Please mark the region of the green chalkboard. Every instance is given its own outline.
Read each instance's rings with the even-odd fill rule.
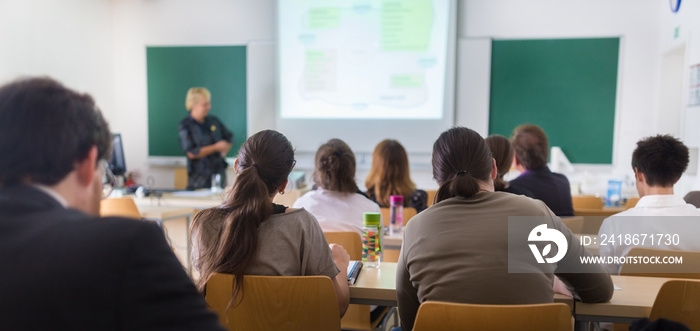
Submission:
[[[184,156],[178,137],[178,123],[188,115],[185,105],[186,94],[190,87],[206,87],[212,94],[210,114],[219,118],[234,135],[234,144],[228,156],[235,155],[247,136],[246,77],[246,46],[204,46],[200,47],[147,47],[148,122],[149,156]]]
[[[516,126],[526,123],[539,125],[547,133],[551,146],[560,146],[572,163],[612,164],[612,154],[617,84],[619,45],[619,38],[597,38],[590,39],[516,40],[493,40],[492,45],[491,79],[489,133],[510,136]]]

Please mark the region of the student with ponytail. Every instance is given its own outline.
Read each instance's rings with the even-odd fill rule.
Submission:
[[[442,133],[434,144],[432,157],[433,175],[439,186],[434,205],[414,217],[404,230],[404,238],[397,266],[396,283],[400,318],[403,330],[411,330],[420,304],[426,301],[441,301],[478,304],[520,304],[551,303],[553,299],[553,278],[556,273],[583,302],[603,302],[609,300],[613,291],[612,280],[601,265],[584,266],[586,273],[560,273],[561,267],[570,267],[579,261],[580,256],[591,256],[565,226],[541,201],[518,195],[494,191],[494,180],[497,176],[496,164],[483,138],[475,131],[462,127],[455,127]],[[509,273],[509,216],[535,216],[549,228],[558,230],[568,241],[568,251],[561,261],[539,268],[528,269],[528,273]],[[526,248],[524,253],[537,265],[532,254]],[[529,265],[527,261],[515,259],[515,263]],[[525,232],[525,240],[531,228]]]
[[[313,216],[303,209],[293,209],[272,203],[274,196],[285,189],[288,176],[295,164],[293,148],[285,136],[273,130],[267,130],[256,133],[245,141],[240,150],[234,166],[237,177],[222,206],[204,210],[197,214],[191,226],[191,236],[195,247],[192,258],[193,263],[200,273],[198,288],[202,292],[207,282],[214,273],[234,274],[236,281],[230,306],[234,306],[245,294],[242,290],[243,275],[299,276],[310,275],[326,275],[333,281],[342,317],[349,303],[349,290],[346,278],[349,256],[340,245],[328,245],[321,229]]]
[[[294,208],[303,208],[311,213],[318,221],[323,231],[354,231],[362,234],[362,222],[364,212],[380,212],[380,206],[369,199],[359,191],[355,181],[355,155],[347,144],[339,139],[332,139],[320,146],[315,156],[315,169],[313,177],[315,182],[314,190],[305,194],[295,201]]]

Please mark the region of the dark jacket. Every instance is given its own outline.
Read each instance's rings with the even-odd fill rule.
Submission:
[[[551,172],[547,166],[543,168],[534,170],[528,170],[515,179],[510,181],[510,188],[532,198],[538,199],[542,201],[558,216],[573,216],[574,214],[569,182],[567,178],[561,174]]]
[[[51,197],[33,186],[12,186],[0,188],[0,310],[0,329],[5,330],[223,330],[214,314],[207,309],[205,303],[166,242],[161,229],[152,223],[120,218],[96,218],[72,209],[66,209]]]
[[[197,155],[202,147],[210,145],[222,140],[233,143],[233,133],[227,129],[219,119],[213,116],[206,116],[203,124],[199,123],[189,115],[180,122],[178,133],[181,147],[184,152],[188,152]],[[226,185],[226,176],[225,172],[227,165],[224,158],[218,152],[199,159],[187,159],[188,173],[188,190],[211,187],[211,178],[213,174],[220,174],[222,178],[222,185]]]

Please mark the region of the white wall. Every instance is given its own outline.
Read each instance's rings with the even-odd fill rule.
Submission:
[[[154,176],[156,187],[173,187],[174,168],[152,167],[148,163],[146,52],[146,46],[237,45],[247,44],[252,41],[275,40],[275,8],[273,0],[205,0],[201,1],[183,0],[112,0],[112,19],[114,23],[114,67],[116,107],[113,112],[108,113],[108,118],[116,132],[123,132],[124,147],[126,156],[127,167],[131,170],[137,169],[142,175],[139,182],[146,183],[146,176]],[[186,117],[186,112],[183,107],[182,112],[175,116]],[[184,99],[185,95],[176,97]]]
[[[700,21],[697,16],[700,11],[700,0],[683,0],[678,13],[672,13],[667,2],[661,0],[657,5],[660,14],[660,49],[658,55],[661,59],[684,48],[685,53],[681,86],[682,90],[680,103],[681,111],[679,117],[681,121],[680,126],[681,137],[689,147],[697,149],[700,145],[700,130],[697,129],[700,122],[700,106],[688,106],[689,79],[690,66],[700,64]],[[676,187],[676,192],[682,194],[691,190],[700,190],[700,176],[686,173]],[[698,161],[697,150],[692,156],[691,164],[697,165]],[[661,113],[672,111],[668,109],[658,109]]]
[[[0,11],[0,46],[0,80],[6,81],[20,74],[50,74],[70,86],[93,94],[116,132],[123,132],[128,167],[155,178],[157,187],[172,186],[173,169],[149,166],[147,146],[147,96],[145,47],[152,45],[201,45],[268,44],[275,41],[275,0],[217,0],[100,0],[26,1],[4,2]],[[577,166],[579,173],[570,176],[575,180],[583,179],[594,187],[605,181],[611,175],[620,177],[630,174],[629,163],[635,143],[639,138],[656,133],[657,125],[652,122],[660,116],[659,99],[660,60],[663,52],[680,42],[669,37],[670,29],[680,26],[680,39],[687,40],[687,62],[700,63],[700,25],[689,13],[698,12],[699,0],[684,0],[680,14],[670,15],[665,1],[647,0],[575,0],[565,1],[543,0],[461,0],[458,9],[458,36],[462,42],[477,39],[483,44],[491,38],[542,38],[621,37],[619,82],[612,166]],[[459,54],[457,85],[474,87],[470,95],[457,95],[456,123],[471,126],[477,120],[483,128],[488,118],[488,76],[480,61],[487,61],[489,57]],[[249,117],[255,118],[251,132],[274,126],[273,82],[257,79],[249,90]],[[414,159],[414,179],[420,187],[434,187],[429,167],[429,157],[422,155]],[[678,116],[682,120],[700,116],[697,107]],[[359,165],[358,178],[363,182],[365,165]],[[478,82],[468,75],[476,70],[482,76]],[[680,130],[688,137],[692,130],[686,125]],[[692,143],[700,145],[697,134]]]
[[[79,91],[90,93],[96,100],[98,105],[103,111],[108,112],[114,109],[113,61],[111,9],[110,0],[47,0],[17,1],[1,0],[0,5],[0,84],[13,80],[21,76],[50,76]]]
[[[533,0],[524,1],[514,0],[466,0],[461,3],[459,37],[465,39],[487,38],[502,39],[621,37],[617,104],[612,166],[577,166],[577,174],[568,174],[573,181],[583,181],[588,193],[605,193],[605,184],[610,177],[622,177],[633,174],[630,168],[631,154],[638,139],[653,134],[655,130],[653,119],[657,118],[659,67],[659,27],[660,17],[658,1],[650,0],[585,0],[567,1]],[[457,109],[458,118],[471,109]]]

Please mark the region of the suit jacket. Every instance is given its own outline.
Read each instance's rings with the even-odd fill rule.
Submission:
[[[155,224],[120,218],[96,218],[75,210],[65,208],[52,197],[32,186],[0,187],[0,290],[0,330],[223,330],[214,314],[207,309],[204,301],[165,241],[161,229]]]
[[[569,180],[564,175],[551,172],[547,166],[541,169],[529,170],[515,179],[509,182],[512,189],[517,190],[529,197],[541,200],[558,216],[574,216]]]

